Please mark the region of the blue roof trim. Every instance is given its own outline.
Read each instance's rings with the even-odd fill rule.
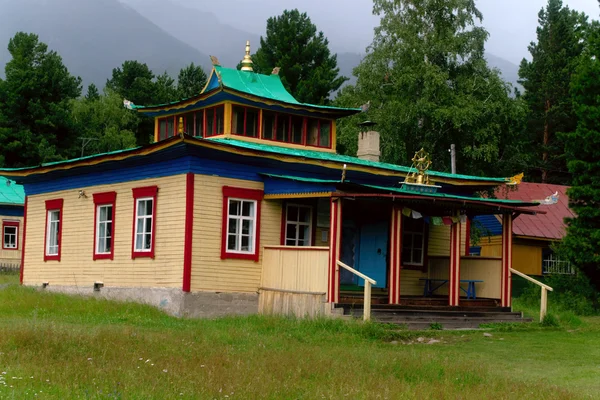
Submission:
[[[24,206],[0,206],[0,218],[5,217],[23,217],[24,215]]]
[[[502,224],[495,215],[479,215],[474,218],[472,222],[472,228],[481,230],[480,234],[482,237],[493,236],[497,236],[502,234]]]
[[[336,185],[327,183],[328,184],[309,182],[305,182],[294,180],[273,178],[266,176],[264,180],[264,191],[265,195],[286,194],[309,194],[311,193],[336,192]]]

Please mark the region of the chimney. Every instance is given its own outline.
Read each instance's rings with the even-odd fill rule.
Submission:
[[[357,157],[365,160],[379,162],[381,153],[380,150],[380,133],[374,130],[375,123],[371,121],[366,121],[359,124],[360,130],[358,141],[358,146]]]

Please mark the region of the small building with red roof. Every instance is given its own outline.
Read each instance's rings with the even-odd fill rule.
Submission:
[[[566,227],[565,218],[571,218],[575,216],[568,204],[567,186],[551,184],[533,183],[524,182],[511,188],[503,188],[495,194],[498,198],[516,200],[538,201],[542,204],[536,208],[537,213],[533,215],[527,215],[523,214],[513,220],[513,268],[521,272],[531,275],[540,275],[554,273],[573,273],[567,262],[559,260],[552,250],[552,245],[561,240],[566,234]],[[481,248],[481,257],[487,257],[497,256],[501,254],[501,234],[502,228],[500,216],[481,216],[476,218],[471,229],[479,234],[480,238],[475,244]]]

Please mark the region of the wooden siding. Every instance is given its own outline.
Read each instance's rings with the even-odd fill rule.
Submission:
[[[18,231],[18,242],[17,244],[18,248],[13,250],[9,249],[3,249],[3,232],[0,238],[1,242],[0,243],[0,263],[15,264],[20,264],[21,260],[22,253],[23,227],[23,217],[10,216],[0,216],[0,220],[4,221],[19,222]]]
[[[541,240],[539,245],[535,245],[530,243],[525,244],[514,239],[512,254],[512,267],[521,272],[530,275],[542,275],[542,249],[547,242]],[[491,237],[485,237],[480,240],[481,252],[481,257],[501,257],[502,253],[502,236],[493,236]]]
[[[444,256],[449,257],[450,253],[450,226],[442,225],[437,225],[429,224],[428,256]],[[466,224],[461,224],[461,255],[465,256],[466,230]]]
[[[501,259],[471,257],[461,257],[460,279],[483,280],[484,282],[475,284],[476,288],[477,297],[499,299],[501,292]],[[449,267],[449,258],[431,258],[430,265],[429,278],[438,279],[448,279]],[[448,287],[446,283],[435,292],[436,295],[448,295]],[[461,289],[461,298],[466,295]],[[466,283],[460,285],[466,289]]]
[[[296,249],[292,247],[284,246],[274,246],[272,247],[265,247],[263,255],[261,287],[271,289],[279,289],[293,291],[320,293],[326,293],[328,280],[328,247],[319,248],[315,247],[302,249]]]
[[[424,282],[419,280],[421,278],[426,278],[427,274],[423,272],[415,270],[410,270],[402,269],[400,277],[400,298],[402,299],[403,296],[423,296]]]
[[[92,286],[95,281],[102,281],[105,286],[136,287],[181,287],[182,281],[185,207],[185,174],[170,177],[149,179],[116,184],[82,187],[87,197],[79,197],[79,190],[68,190],[39,195],[29,196],[28,203],[26,253],[24,272],[24,283],[35,285],[48,282],[52,285],[61,285]],[[134,201],[131,188],[142,187],[158,185],[155,251],[155,258],[131,258],[132,246],[133,212]],[[114,260],[92,260],[94,243],[94,206],[93,193],[116,191]],[[61,261],[43,261],[46,213],[44,200],[64,198],[62,222]]]
[[[195,175],[193,247],[192,254],[191,291],[255,292],[257,291],[260,285],[262,266],[262,247],[266,245],[279,245],[281,226],[281,201],[263,200],[261,204],[260,247],[260,253],[258,262],[249,260],[229,259],[221,259],[222,219],[223,196],[222,191],[222,186],[228,186],[251,189],[263,189],[263,182],[257,182],[203,175]]]

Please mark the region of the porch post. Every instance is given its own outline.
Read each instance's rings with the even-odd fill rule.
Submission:
[[[341,198],[334,198],[332,197],[330,201],[330,222],[329,245],[329,262],[328,301],[332,303],[337,303],[339,299],[340,273],[336,262],[340,259],[340,244],[342,220],[342,202]]]
[[[460,268],[461,246],[461,225],[460,220],[456,223],[452,223],[450,230],[450,257],[448,290],[449,292],[449,306],[459,306],[460,296]]]
[[[391,249],[389,281],[389,304],[399,304],[400,300],[400,284],[401,264],[402,242],[402,207],[400,206],[394,205],[392,209],[390,235],[390,245]]]
[[[502,244],[501,293],[501,307],[511,307],[512,293],[512,282],[510,269],[512,268],[512,241],[513,232],[512,228],[513,222],[513,218],[511,214],[502,214]]]

